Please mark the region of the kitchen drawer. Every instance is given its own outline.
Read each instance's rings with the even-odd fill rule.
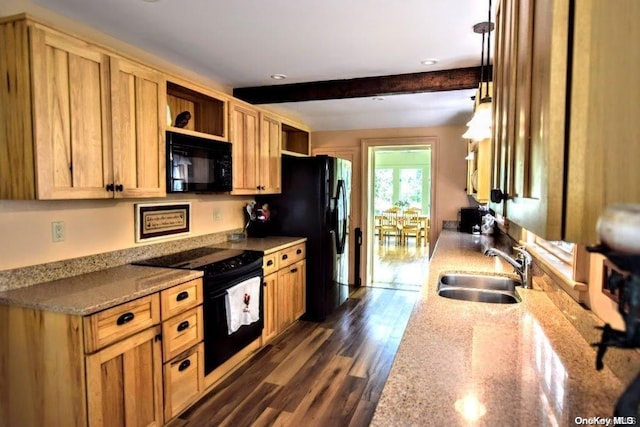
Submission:
[[[275,252],[264,256],[263,261],[263,271],[264,277],[278,270],[278,266],[279,252]]]
[[[305,258],[305,242],[297,245],[284,249],[278,252],[278,269],[281,269],[299,261]]]
[[[199,397],[204,384],[204,359],[203,344],[201,343],[174,360],[164,365],[165,405],[165,423],[173,418]]]
[[[160,296],[162,311],[162,320],[168,319],[186,310],[196,306],[202,304],[203,300],[203,293],[202,279],[200,278],[172,287],[161,292]]]
[[[162,324],[163,360],[166,361],[170,360],[179,354],[203,340],[203,327],[202,306],[198,306],[163,322]]]
[[[92,353],[108,345],[149,327],[160,322],[160,304],[158,294],[155,294],[140,298],[94,314],[83,318],[84,327],[85,349],[86,353]]]

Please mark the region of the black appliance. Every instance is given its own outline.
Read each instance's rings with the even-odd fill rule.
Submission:
[[[259,320],[249,325],[244,325],[232,334],[228,334],[225,300],[226,290],[251,278],[259,277],[262,284],[263,270],[262,272],[263,252],[203,247],[200,248],[141,261],[134,263],[140,265],[195,270],[200,270],[204,272],[203,288],[204,360],[205,376],[256,339],[261,336],[264,323],[263,286],[260,286]]]
[[[166,188],[168,193],[191,192],[228,192],[232,190],[232,147],[231,143],[206,139],[174,132],[166,131],[166,171],[167,179]]]
[[[306,248],[306,312],[302,319],[317,321],[322,321],[349,297],[349,228],[351,177],[351,163],[346,160],[326,156],[298,157],[282,155],[282,181],[281,194],[257,197],[258,203],[268,203],[271,211],[271,234],[275,235],[307,237]]]
[[[462,232],[469,233],[473,233],[475,225],[477,227],[476,231],[479,233],[482,225],[483,216],[487,214],[495,215],[495,212],[491,210],[482,210],[477,207],[473,208],[460,208],[459,231]]]

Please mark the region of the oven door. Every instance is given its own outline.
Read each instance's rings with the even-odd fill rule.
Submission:
[[[263,290],[262,282],[263,274],[262,268],[245,273],[238,277],[220,279],[214,275],[204,277],[204,299],[203,306],[204,330],[205,376],[255,340],[261,336],[264,323]],[[243,325],[233,333],[229,334],[226,309],[226,298],[227,290],[236,285],[256,277],[259,279],[260,286],[259,309],[259,320],[248,325]]]

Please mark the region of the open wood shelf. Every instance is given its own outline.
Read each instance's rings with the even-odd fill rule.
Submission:
[[[171,124],[168,129],[176,132],[185,131],[184,133],[193,134],[188,131],[196,132],[198,136],[210,137],[212,139],[227,139],[225,127],[226,101],[208,95],[186,87],[173,82],[167,81],[167,104],[170,110],[171,118]],[[189,111],[191,114],[191,119],[184,128],[178,128],[174,127],[176,116],[184,111]]]

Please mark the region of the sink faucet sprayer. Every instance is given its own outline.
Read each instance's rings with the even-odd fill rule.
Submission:
[[[513,248],[517,253],[515,259],[504,252],[494,248],[488,248],[482,253],[486,256],[498,256],[502,258],[510,264],[521,279],[523,288],[530,289],[532,288],[532,279],[530,271],[532,260],[531,256],[522,245]]]

